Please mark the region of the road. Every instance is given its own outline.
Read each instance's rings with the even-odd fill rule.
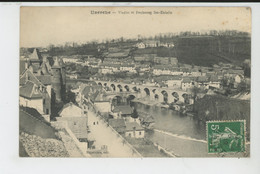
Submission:
[[[106,145],[108,148],[108,154],[104,155],[104,157],[140,157],[139,154],[135,153],[127,144],[127,142],[125,142],[119,137],[117,133],[112,130],[103,120],[94,113],[92,109],[91,108],[88,112],[88,125],[90,130],[93,137],[96,141],[95,142],[96,148],[101,148],[102,145]]]

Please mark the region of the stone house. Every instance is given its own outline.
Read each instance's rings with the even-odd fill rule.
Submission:
[[[145,129],[142,127],[136,122],[126,122],[125,136],[127,137],[134,138],[144,138],[145,134]]]

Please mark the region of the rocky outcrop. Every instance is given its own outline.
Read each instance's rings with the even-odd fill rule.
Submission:
[[[31,135],[27,133],[23,132],[20,133],[20,139],[19,137],[20,142],[24,148],[29,157],[69,157],[69,155],[62,141],[55,139],[49,139],[51,138],[44,139],[40,137],[35,135]]]

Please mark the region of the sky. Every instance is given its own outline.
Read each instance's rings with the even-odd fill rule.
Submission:
[[[251,9],[244,7],[21,7],[20,12],[20,47],[45,47],[51,44],[63,44],[66,42],[79,42],[84,43],[88,41],[97,40],[101,41],[104,40],[122,37],[129,38],[135,38],[139,35],[146,36],[153,36],[160,33],[174,33],[184,31],[188,31],[201,32],[211,30],[237,30],[251,33]],[[106,11],[111,13],[109,14],[91,14],[91,11]],[[154,11],[159,12],[168,12],[168,14],[154,14]],[[130,14],[123,14],[118,12],[127,12]],[[143,12],[147,14],[138,14]],[[145,12],[151,12],[151,14]]]

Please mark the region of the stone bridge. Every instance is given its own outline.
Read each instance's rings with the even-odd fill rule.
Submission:
[[[138,98],[147,98],[150,100],[155,100],[160,102],[173,103],[179,101],[183,103],[184,103],[186,99],[190,96],[189,92],[176,89],[166,88],[168,87],[163,88],[145,85],[131,84],[130,84],[119,82],[103,81],[95,80],[96,83],[101,86],[107,91],[110,91],[118,93],[122,92],[123,93],[128,93],[128,95],[131,95]]]

